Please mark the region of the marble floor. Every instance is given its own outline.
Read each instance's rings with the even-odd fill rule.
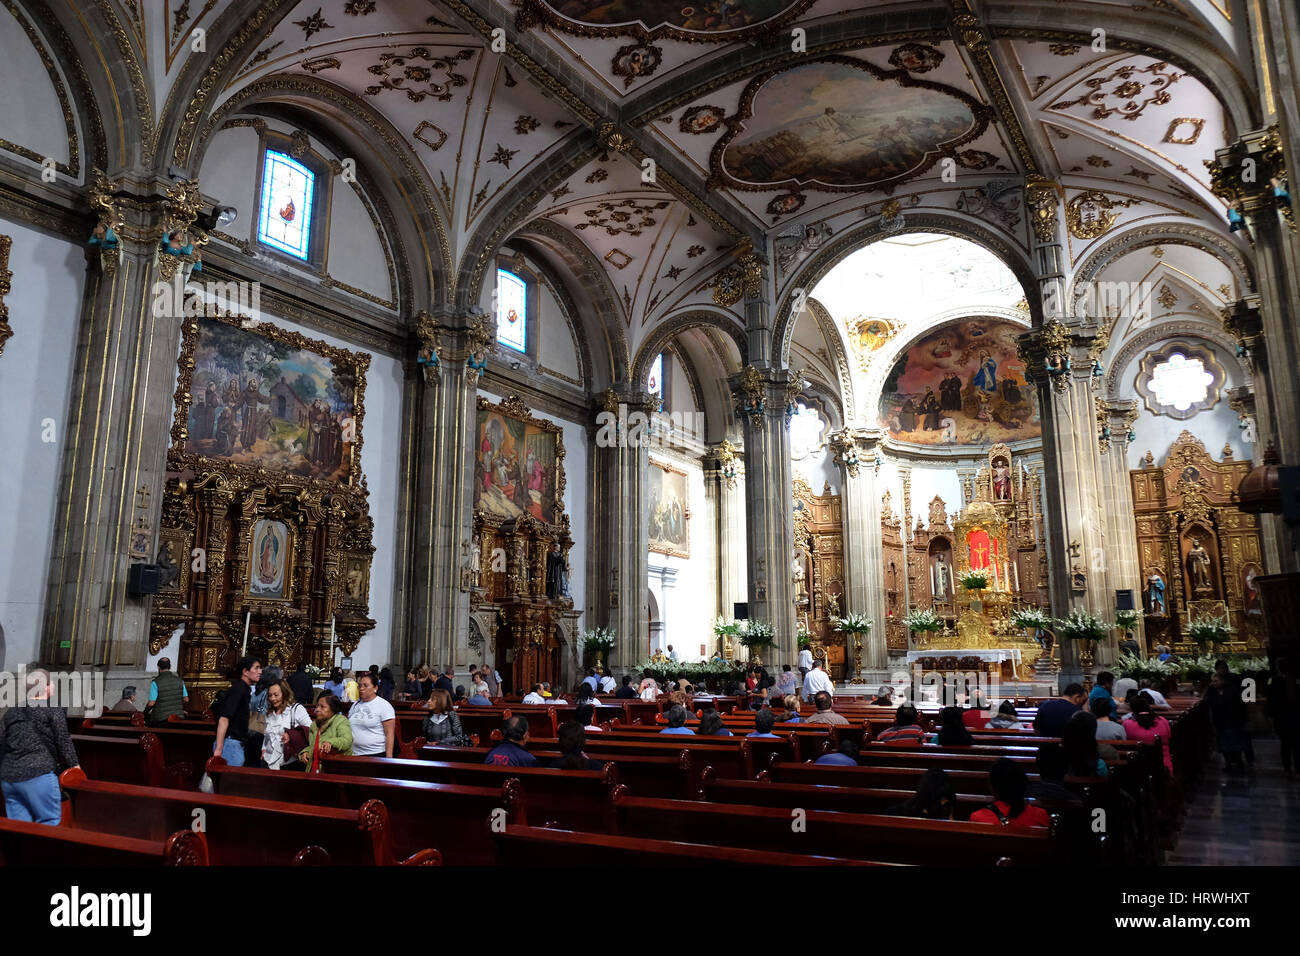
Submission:
[[[1286,776],[1280,769],[1278,742],[1273,738],[1255,739],[1256,760],[1253,768],[1245,773],[1224,773],[1221,757],[1212,755],[1203,781],[1190,805],[1176,849],[1165,858],[1168,865],[1221,866],[1300,865],[1300,775]]]

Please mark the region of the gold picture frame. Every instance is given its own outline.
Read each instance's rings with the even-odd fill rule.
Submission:
[[[295,565],[294,556],[294,531],[288,522],[270,517],[260,517],[253,521],[248,538],[248,569],[243,588],[245,598],[250,605],[290,603],[293,599]]]
[[[690,557],[689,502],[689,476],[686,471],[661,462],[650,460],[647,475],[647,497],[649,516],[648,551],[686,558]]]
[[[510,395],[498,404],[479,396],[471,452],[475,462],[473,510],[497,515],[506,520],[527,514],[544,524],[556,527],[567,523],[563,500],[566,481],[564,470],[565,451],[561,426],[534,416],[517,395]],[[545,460],[553,455],[553,465]]]

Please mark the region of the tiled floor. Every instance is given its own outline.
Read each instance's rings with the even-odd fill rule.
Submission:
[[[1265,865],[1300,865],[1300,775],[1286,776],[1280,769],[1277,739],[1257,738],[1255,742],[1256,758],[1254,768],[1243,775],[1224,773],[1220,756],[1212,755],[1206,775],[1191,804],[1176,849],[1165,860],[1171,865],[1234,866]]]

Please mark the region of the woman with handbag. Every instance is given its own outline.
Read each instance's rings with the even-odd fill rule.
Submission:
[[[464,732],[458,716],[453,707],[450,694],[445,690],[434,688],[429,701],[429,714],[423,723],[423,735],[428,743],[446,746],[469,746],[471,742],[468,736]]]
[[[263,762],[268,769],[296,768],[296,754],[307,745],[308,737],[307,730],[311,725],[311,719],[305,707],[296,701],[292,690],[282,681],[267,688],[267,713],[261,753]]]
[[[318,698],[316,706],[316,718],[309,728],[307,743],[297,756],[308,773],[321,772],[322,757],[330,755],[352,756],[352,737],[351,726],[346,716],[341,713],[341,705],[338,697],[331,693],[322,693]]]
[[[28,687],[26,705],[10,706],[3,719],[3,738],[0,742],[0,789],[3,793],[5,814],[9,819],[58,826],[62,815],[61,791],[57,775],[62,770],[80,765],[68,731],[68,720],[65,708],[49,706],[50,686],[48,671],[36,668],[27,674]]]

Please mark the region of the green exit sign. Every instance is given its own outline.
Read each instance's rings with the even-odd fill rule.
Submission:
[[[60,641],[60,648],[71,648],[71,640]]]

